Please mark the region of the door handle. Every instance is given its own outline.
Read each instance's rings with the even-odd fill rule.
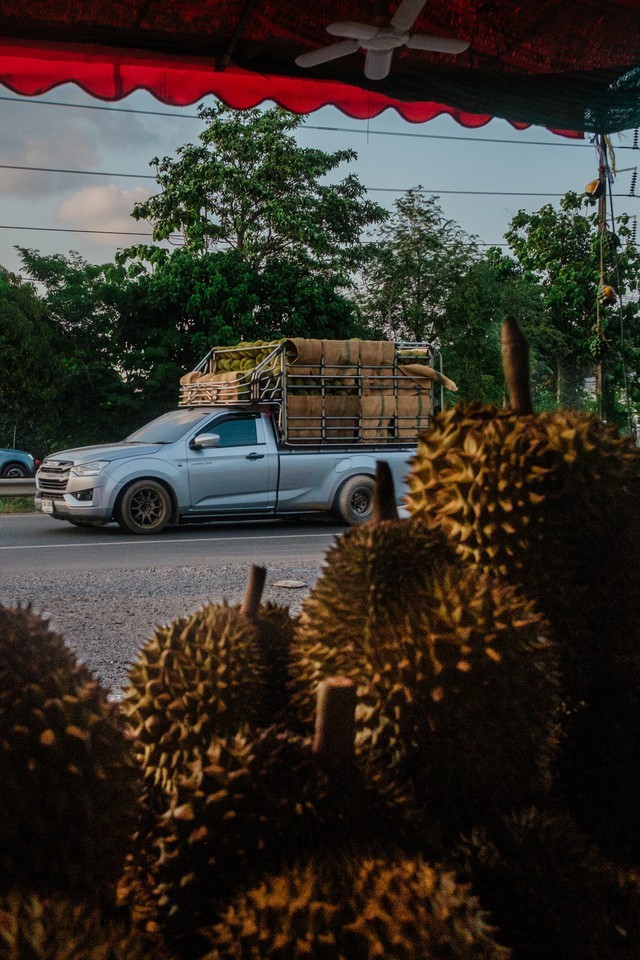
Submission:
[[[255,452],[253,452],[247,456],[246,459],[250,460],[254,460],[263,459],[264,455],[259,454]]]

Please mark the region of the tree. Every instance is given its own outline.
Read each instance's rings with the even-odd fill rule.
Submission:
[[[60,342],[33,284],[24,281],[0,267],[0,445],[14,446],[14,434],[17,446],[41,456],[51,449],[60,424],[60,411],[57,399],[64,373]]]
[[[548,204],[535,213],[519,212],[513,219],[506,236],[521,274],[535,276],[542,286],[544,313],[533,337],[537,353],[553,372],[554,399],[557,405],[584,405],[586,379],[593,374],[595,361],[601,353],[609,371],[607,394],[604,399],[604,408],[610,418],[619,416],[621,403],[640,401],[640,387],[637,374],[640,357],[640,316],[637,296],[640,255],[631,240],[628,216],[618,217],[614,229],[599,230],[598,215],[591,202],[570,191],[561,199],[559,210]],[[616,288],[619,298],[608,306],[602,301],[603,282]]]
[[[187,144],[177,149],[177,161],[170,157],[152,160],[161,192],[134,207],[133,217],[152,222],[154,241],[164,240],[179,231],[188,251],[200,255],[216,250],[234,249],[253,267],[260,268],[274,258],[302,260],[318,272],[324,269],[341,272],[359,261],[361,254],[360,236],[365,228],[384,219],[385,209],[366,198],[366,191],[354,174],[332,184],[325,181],[337,167],[356,158],[353,150],[342,150],[331,153],[299,146],[292,134],[305,119],[280,109],[236,111],[220,103],[212,107],[199,106],[199,117],[208,123],[197,144]],[[135,250],[146,257],[144,246]]]
[[[83,443],[120,438],[130,430],[135,401],[126,387],[120,362],[119,321],[124,292],[122,287],[108,280],[106,266],[90,264],[73,251],[67,257],[60,255],[43,255],[33,249],[18,248],[25,269],[31,279],[42,287],[41,304],[55,335],[62,358],[62,368],[56,393],[56,402],[60,415],[58,443]]]
[[[503,289],[498,275],[489,260],[473,263],[451,292],[443,307],[442,335],[440,341],[446,373],[459,387],[459,399],[492,402],[500,405],[504,398],[504,388],[500,344],[500,331],[503,312]]]
[[[271,340],[291,336],[348,338],[356,329],[353,304],[336,290],[331,280],[284,259],[270,258],[259,271],[234,250],[213,252],[197,256],[184,247],[171,253],[157,247],[153,270],[138,272],[130,279],[122,265],[114,268],[109,276],[126,286],[118,326],[119,365],[129,387],[144,394],[147,409],[154,414],[177,402],[179,377],[196,364],[212,346],[231,345],[241,340]]]
[[[362,273],[362,292],[359,301],[364,314],[372,325],[393,339],[426,340],[433,341],[443,337],[445,317],[444,305],[469,268],[479,257],[477,245],[454,222],[445,218],[436,197],[426,197],[419,187],[409,191],[396,202],[393,213],[379,231],[380,240],[372,247],[369,260]]]

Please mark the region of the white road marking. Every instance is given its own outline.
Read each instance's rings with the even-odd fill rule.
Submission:
[[[68,543],[4,546],[0,546],[0,551],[21,550],[52,549],[60,550],[66,548],[120,546],[152,546],[160,543],[164,544],[181,543],[204,543],[208,542],[219,543],[230,541],[234,542],[256,540],[294,539],[329,538],[335,536],[335,533],[317,534],[286,534],[262,536],[189,538],[168,540],[154,537],[150,539],[136,540],[93,541],[78,543]]]

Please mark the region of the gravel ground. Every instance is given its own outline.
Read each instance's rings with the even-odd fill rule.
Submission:
[[[63,636],[78,658],[90,667],[114,696],[118,696],[126,679],[128,664],[135,659],[140,648],[158,626],[197,609],[206,603],[227,600],[232,604],[242,602],[249,572],[246,564],[227,564],[213,568],[209,566],[162,568],[153,567],[135,571],[113,571],[61,574],[57,575],[3,576],[0,585],[0,603],[12,605],[31,603],[37,612],[50,618],[50,626]],[[317,577],[322,567],[320,563],[310,566],[275,564],[269,565],[263,599],[287,606],[295,613]],[[275,585],[281,581],[302,581],[306,586],[294,589]]]

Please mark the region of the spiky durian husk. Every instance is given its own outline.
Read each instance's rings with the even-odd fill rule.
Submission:
[[[476,830],[452,851],[451,862],[456,872],[469,881],[499,928],[502,941],[513,949],[513,960],[636,960],[640,955],[640,877],[635,871],[617,868],[604,858],[598,847],[585,837],[568,816],[529,809],[514,813],[491,831]]]
[[[108,701],[107,693],[84,665],[78,663],[62,638],[29,608],[0,608],[0,846],[0,890],[22,886],[35,891],[80,890],[87,896],[96,896],[119,874],[134,825],[137,774],[117,705]]]
[[[435,818],[443,817],[452,829],[493,809],[531,801],[548,785],[558,707],[555,648],[544,637],[546,625],[531,603],[520,598],[513,588],[486,572],[439,559],[422,570],[420,587],[394,618],[378,618],[374,629],[355,618],[335,624],[333,606],[323,598],[329,593],[327,582],[319,586],[324,603],[317,602],[313,590],[297,634],[292,668],[298,701],[310,693],[321,679],[337,673],[352,678],[357,687],[356,754],[378,787],[405,797],[410,787]],[[366,574],[357,580],[336,579],[331,588],[343,597],[368,595],[369,585]],[[334,554],[340,561],[349,554],[350,540]],[[325,577],[336,577],[330,560]]]
[[[279,724],[261,731],[214,739],[205,758],[195,758],[189,774],[179,778],[170,808],[159,824],[156,841],[155,890],[162,926],[181,951],[194,951],[193,931],[210,920],[214,908],[227,899],[235,886],[306,851],[342,847],[361,839],[369,841],[379,835],[404,841],[406,835],[387,805],[361,777],[355,768],[328,774],[313,756],[311,741],[295,735]]]
[[[611,657],[602,663],[597,683],[592,683],[588,692],[588,699],[576,705],[567,717],[559,765],[558,795],[580,825],[599,845],[606,855],[617,862],[640,869],[640,767],[637,762],[640,750],[640,660],[621,660]]]
[[[499,572],[527,589],[557,630],[573,682],[587,682],[596,671],[600,655],[636,655],[640,638],[640,593],[634,580],[640,553],[637,531],[640,484],[640,452],[630,437],[620,438],[615,427],[601,423],[595,416],[566,411],[525,416],[479,404],[463,404],[434,418],[433,428],[422,435],[408,481],[407,505],[413,516],[427,512],[435,518],[464,560]]]
[[[157,939],[151,941],[140,931],[112,917],[106,917],[96,908],[90,908],[80,903],[54,898],[48,899],[13,893],[0,900],[0,960],[161,960],[168,956]]]
[[[402,624],[415,609],[431,570],[452,556],[440,532],[423,517],[415,521],[390,521],[351,529],[337,539],[327,553],[322,574],[303,603],[296,628],[292,648],[292,678],[290,687],[293,707],[299,719],[310,729],[313,722],[318,681],[334,674],[346,673],[351,676],[358,667],[349,653],[350,645],[372,647],[397,624]]]
[[[260,606],[257,623],[258,639],[266,669],[266,684],[265,707],[262,721],[265,726],[286,718],[288,714],[288,671],[295,624],[296,620],[291,615],[288,608],[269,602]]]
[[[223,604],[207,606],[164,627],[160,627],[139,653],[138,660],[131,668],[122,706],[132,728],[135,747],[144,771],[148,789],[155,793],[170,792],[174,778],[183,765],[189,762],[194,750],[205,751],[212,736],[236,730],[242,723],[258,723],[264,718],[266,694],[266,668],[255,627],[234,607]]]
[[[459,884],[453,874],[420,860],[359,857],[350,859],[318,859],[268,876],[233,899],[216,925],[205,931],[211,947],[204,960],[305,960],[309,958],[375,960],[382,957],[411,960],[507,960],[509,952],[497,944],[487,918],[467,886]]]

